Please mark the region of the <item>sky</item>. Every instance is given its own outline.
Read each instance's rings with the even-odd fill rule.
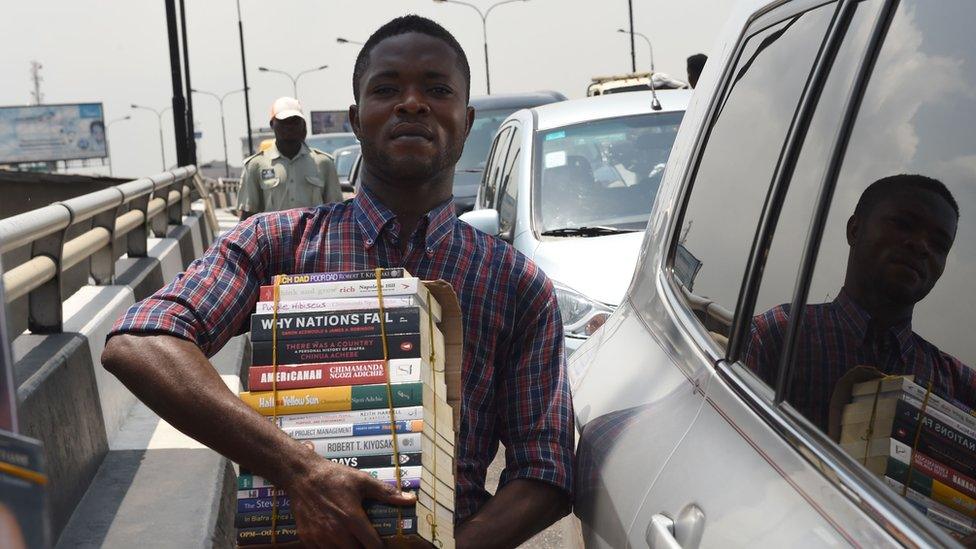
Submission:
[[[47,0],[39,2],[16,2],[6,6],[0,22],[0,75],[0,105],[25,105],[31,100],[30,61],[40,61],[44,103],[103,102],[106,122],[132,115],[109,126],[108,135],[115,176],[139,177],[161,171],[158,118],[150,111],[132,111],[128,105],[135,103],[161,109],[171,104],[172,93],[164,0]],[[292,95],[292,83],[286,76],[258,71],[259,65],[295,73],[325,64],[330,68],[300,77],[297,94],[307,110],[346,109],[352,101],[351,74],[359,46],[336,44],[337,36],[364,42],[377,27],[400,14],[415,13],[437,20],[457,37],[471,62],[473,96],[486,92],[481,19],[471,7],[428,0],[241,0],[251,104],[252,127],[266,126],[271,103],[277,96]],[[531,0],[499,6],[488,17],[488,39],[493,93],[553,89],[573,98],[583,97],[592,76],[630,72],[631,65],[629,37],[614,31],[629,24],[627,0]],[[735,2],[728,0],[633,0],[635,30],[649,36],[654,46],[656,70],[685,79],[685,57],[697,52],[709,54]],[[185,0],[192,87],[220,94],[243,87],[235,0]],[[198,161],[223,159],[218,104],[212,96],[194,95],[194,116],[202,137],[198,142]],[[232,94],[224,101],[230,164],[241,164],[241,137],[246,135],[243,95]],[[172,116],[169,111],[163,114],[166,165],[175,163]],[[647,44],[638,38],[636,44],[638,71],[650,65]],[[469,0],[485,11],[495,0]]]

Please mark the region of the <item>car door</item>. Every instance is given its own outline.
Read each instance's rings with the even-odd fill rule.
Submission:
[[[733,87],[747,81],[748,73],[776,60],[776,51],[794,39],[813,42],[814,55],[805,58],[798,43],[784,51],[775,85],[785,102],[795,101],[795,110],[770,169],[760,175],[766,187],[753,190],[751,209],[735,208],[738,216],[745,214],[758,230],[747,237],[749,249],[730,273],[746,271],[740,287],[721,303],[737,313],[725,316],[725,331],[719,334],[724,356],[718,360],[708,384],[706,404],[647,495],[630,536],[631,543],[659,547],[675,541],[686,546],[749,547],[941,545],[952,543],[949,537],[885,487],[828,438],[823,420],[833,386],[820,381],[832,365],[798,357],[821,357],[842,343],[838,332],[820,332],[814,344],[803,347],[786,336],[822,328],[810,315],[837,301],[850,253],[845,231],[862,190],[875,178],[921,168],[947,178],[958,174],[952,166],[972,154],[972,121],[976,108],[967,84],[943,103],[920,100],[937,111],[927,117],[919,110],[906,117],[900,101],[885,103],[907,81],[901,69],[910,59],[959,49],[964,26],[957,22],[972,16],[973,7],[957,1],[952,7],[923,1],[891,2],[868,0],[813,7],[764,30],[787,28],[775,42],[763,39],[765,53],[751,59],[747,73],[732,72]],[[719,248],[730,241],[701,242],[717,235],[700,235],[697,243],[687,234],[677,242],[702,262],[690,295],[716,294],[715,280],[707,279],[708,244]],[[953,321],[931,315],[931,330],[964,359],[976,355],[959,331],[954,339],[944,332]],[[942,116],[966,100],[968,109],[952,130],[961,145],[950,150],[938,148],[940,129],[953,125]],[[934,153],[916,156],[896,128],[930,138]],[[951,282],[942,299],[973,293],[963,273]],[[973,303],[940,303],[963,323]],[[694,187],[683,221],[700,230],[694,196]],[[801,86],[791,85],[791,69],[810,71]],[[721,116],[735,116],[734,94],[727,97]],[[902,154],[883,154],[887,147],[902,147]],[[797,5],[767,14],[779,18]],[[802,309],[806,314],[791,318],[790,311]],[[815,28],[827,29],[821,42]],[[941,67],[943,74],[953,74],[948,64]],[[698,331],[713,331],[702,321]],[[698,178],[708,174],[700,165]]]
[[[495,209],[497,189],[509,144],[511,143],[513,129],[506,124],[499,129],[492,143],[491,149],[476,200],[477,209]]]
[[[495,201],[496,208],[499,213],[499,221],[500,237],[510,242],[514,240],[517,224],[517,199],[519,187],[520,162],[522,155],[522,130],[521,125],[517,120],[513,120],[510,124],[512,135],[503,167],[500,173],[500,180]]]

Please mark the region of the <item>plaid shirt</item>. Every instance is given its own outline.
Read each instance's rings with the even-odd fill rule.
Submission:
[[[506,243],[479,232],[456,218],[451,200],[443,203],[422,218],[404,254],[399,249],[400,225],[392,212],[364,188],[352,201],[254,216],[238,224],[172,283],[133,307],[117,322],[110,336],[119,333],[168,334],[194,342],[210,357],[234,335],[246,331],[262,285],[270,284],[274,275],[370,269],[378,267],[403,267],[422,279],[444,279],[453,285],[461,306],[465,342],[462,367],[462,408],[457,450],[456,521],[473,514],[490,496],[484,487],[486,471],[501,442],[506,447],[506,467],[501,477],[501,485],[518,478],[533,479],[552,484],[571,494],[574,434],[571,398],[565,370],[561,320],[552,285],[541,270]]]
[[[833,302],[807,306],[797,344],[796,356],[788,401],[811,421],[825,429],[828,423],[830,399],[836,383],[849,369],[859,365],[874,366],[890,375],[914,375],[917,383],[925,387],[934,374],[933,392],[949,400],[953,400],[970,409],[976,408],[976,372],[955,358],[945,353],[912,331],[910,319],[885,331],[876,329],[869,314],[842,289]],[[790,317],[788,303],[773,308],[753,319],[750,337],[742,361],[768,383],[774,383]]]

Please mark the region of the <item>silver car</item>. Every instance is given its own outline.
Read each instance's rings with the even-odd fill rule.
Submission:
[[[976,306],[976,44],[972,32],[976,4],[968,0],[760,1],[741,5],[713,51],[678,132],[626,297],[606,323],[572,356],[568,365],[579,432],[575,509],[587,547],[954,547],[975,529],[972,439],[926,434],[906,442],[890,428],[843,442],[844,378],[860,365],[890,374],[915,374],[915,381],[964,412],[976,409],[976,341],[972,329]],[[922,455],[955,444],[956,454],[929,455],[931,474],[916,468],[907,487],[892,470],[892,459],[923,464]],[[888,452],[889,440],[908,447],[907,456]]]
[[[541,268],[554,282],[565,328],[567,353],[571,353],[605,321],[622,300],[630,281],[648,219],[674,139],[690,96],[689,90],[658,91],[656,104],[652,92],[636,92],[560,102],[515,112],[502,123],[492,143],[473,211],[462,215],[460,219],[508,241]]]

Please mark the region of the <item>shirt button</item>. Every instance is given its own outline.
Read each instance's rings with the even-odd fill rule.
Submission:
[[[367,239],[366,242],[367,245],[371,245],[373,244],[373,240],[371,239]]]
[[[426,251],[428,255],[432,255],[433,253],[433,249],[428,247],[426,250]]]

